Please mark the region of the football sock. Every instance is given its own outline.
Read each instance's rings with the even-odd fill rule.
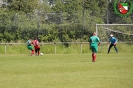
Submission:
[[[34,55],[34,50],[32,50],[32,55]]]
[[[94,63],[96,60],[96,54],[94,54]]]
[[[96,54],[94,52],[92,55],[92,62],[95,62],[96,60]]]

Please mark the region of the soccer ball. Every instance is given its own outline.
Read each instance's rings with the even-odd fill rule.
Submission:
[[[42,54],[44,53],[40,53],[40,56],[44,55]]]

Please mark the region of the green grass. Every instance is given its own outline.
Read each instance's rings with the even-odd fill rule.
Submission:
[[[8,55],[0,55],[0,88],[133,88],[133,54],[131,53],[121,53],[117,54],[113,52],[109,54],[97,53],[97,58],[96,62],[91,62],[91,53],[85,54],[55,54],[57,55],[51,54],[46,54],[42,56],[33,56],[13,54],[12,55],[6,54]]]

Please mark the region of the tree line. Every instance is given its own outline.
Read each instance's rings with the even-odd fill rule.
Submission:
[[[3,0],[3,1],[0,8],[0,42],[23,42],[27,41],[28,38],[38,38],[40,42],[86,42],[95,30],[96,23],[97,24],[131,24],[132,22],[132,14],[126,17],[121,17],[114,12],[114,4],[115,0]]]

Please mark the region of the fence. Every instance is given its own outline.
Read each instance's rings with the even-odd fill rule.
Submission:
[[[75,53],[80,54],[84,53],[88,53],[89,45],[88,47],[88,42],[53,42],[51,43],[40,43],[41,48],[41,52],[45,54],[64,54]],[[27,54],[29,52],[27,48],[26,43],[0,43],[0,54]]]
[[[89,48],[89,43],[87,42],[53,42],[51,43],[40,43],[41,49],[40,51],[45,54],[86,54],[91,53],[91,50]],[[27,48],[26,43],[0,43],[0,54],[29,54],[30,52]],[[120,41],[117,45],[117,47],[119,51],[120,52],[124,53],[126,52],[133,53],[133,44],[125,43],[120,43]],[[108,47],[106,44],[106,42],[101,42],[100,46],[99,47],[99,51],[97,52],[102,53],[107,53]],[[114,53],[115,53],[115,50],[112,49],[111,52]]]

